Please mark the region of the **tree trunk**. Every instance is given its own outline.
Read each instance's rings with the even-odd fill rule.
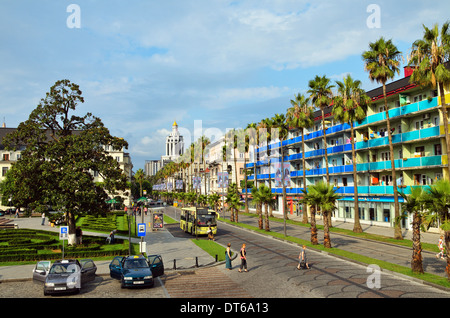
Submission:
[[[448,278],[449,282],[450,280],[450,231],[446,231],[444,232],[444,236],[447,258],[447,262],[446,271]]]
[[[325,154],[326,172],[326,176],[327,184],[330,184],[329,177],[329,168],[328,157],[327,148],[326,131],[325,122],[324,109],[325,108],[321,107],[322,119],[323,134],[324,146]],[[330,212],[327,216],[328,220],[327,218],[328,226],[332,228],[331,214]]]
[[[327,248],[331,248],[331,240],[330,236],[328,220],[328,216],[330,213],[330,211],[325,211],[324,209],[323,213],[324,229],[324,247]]]
[[[66,212],[66,218],[69,232],[68,233],[68,245],[76,245],[76,225],[75,218],[74,214],[70,212]]]
[[[263,230],[263,224],[262,209],[262,205],[261,203],[257,203],[256,206],[258,216],[259,214],[258,219],[258,223],[259,229]]]
[[[355,138],[354,137],[354,130],[353,121],[350,121],[351,132],[351,136],[352,158],[353,169],[354,191],[354,214],[355,212],[354,219],[354,225],[353,232],[358,233],[362,233],[363,231],[360,223],[359,212],[358,190],[358,182],[356,162],[356,156],[354,142]]]
[[[413,230],[412,235],[413,247],[413,251],[411,263],[411,268],[413,272],[418,273],[424,273],[422,260],[422,256],[421,252],[422,252],[420,237],[420,225],[421,221],[419,213],[415,212],[413,218]]]
[[[303,176],[303,187],[306,192],[306,168],[305,163],[306,165],[305,155],[305,151],[304,134],[304,130],[302,127],[302,156]],[[303,218],[302,222],[306,224],[308,223],[307,207],[307,203],[303,203]]]
[[[311,243],[314,245],[318,245],[318,236],[316,224],[315,213],[316,213],[315,206],[313,205],[310,206],[311,219],[310,223],[311,235]]]
[[[265,207],[265,231],[270,231],[269,220],[269,204],[266,204]]]
[[[398,191],[396,183],[396,175],[395,166],[394,153],[392,139],[392,135],[389,116],[387,103],[386,88],[385,82],[383,84],[383,93],[385,105],[386,120],[388,133],[388,139],[389,143],[390,155],[391,166],[394,197],[394,203],[395,219],[397,220],[400,215],[399,208]],[[394,238],[402,241],[403,237],[401,231],[401,222],[395,222],[394,229]]]
[[[447,148],[445,152],[444,151],[441,153],[447,153],[447,155],[450,151],[450,138],[448,126],[449,125],[448,121],[447,106],[446,108],[445,98],[445,94],[444,89],[442,83],[438,84],[439,88],[439,92],[441,100],[441,108],[443,120],[444,128],[445,135],[446,147]],[[450,166],[449,164],[447,168],[448,172],[448,176],[450,179]]]

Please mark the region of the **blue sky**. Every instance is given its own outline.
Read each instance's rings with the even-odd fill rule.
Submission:
[[[80,85],[85,101],[77,110],[81,113],[91,112],[100,117],[113,134],[127,139],[135,171],[144,167],[145,160],[158,159],[164,154],[164,141],[175,119],[186,135],[194,136],[194,121],[201,121],[202,128],[225,132],[227,128],[237,128],[286,111],[294,94],[306,92],[308,81],[318,75],[326,75],[333,80],[341,80],[346,73],[362,81],[366,90],[376,88],[376,84],[370,82],[364,69],[361,53],[368,48],[368,44],[382,36],[393,40],[406,58],[412,42],[422,36],[422,25],[441,24],[449,18],[450,4],[448,0],[425,1],[329,0],[318,1],[286,0],[227,1],[223,0],[177,0],[159,1],[145,0],[121,1],[103,0],[69,1],[57,0],[47,1],[1,0],[0,5],[0,119],[5,120],[7,127],[15,127],[25,120],[56,80],[67,79]],[[369,4],[375,4],[380,10],[380,28],[369,28],[367,20],[373,12],[366,12]],[[66,21],[74,11],[66,12],[70,3],[79,6],[79,28],[69,28]]]

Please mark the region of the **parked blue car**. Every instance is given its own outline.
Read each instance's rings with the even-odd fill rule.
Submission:
[[[130,287],[154,287],[154,278],[155,278],[164,274],[164,267],[161,255],[150,255],[147,259],[141,255],[137,255],[133,256],[124,257],[120,256],[115,257],[111,262],[109,266],[110,270],[110,277],[121,280],[121,288]]]

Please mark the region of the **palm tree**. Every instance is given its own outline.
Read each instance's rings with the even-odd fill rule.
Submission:
[[[261,193],[257,187],[253,187],[252,189],[252,193],[253,201],[255,204],[256,212],[258,216],[258,225],[259,229],[263,229],[262,207],[263,202],[263,198],[261,195]]]
[[[450,280],[450,211],[450,181],[445,179],[441,179],[429,188],[429,195],[427,199],[426,206],[429,213],[427,213],[426,220],[429,225],[439,220],[441,224],[440,227],[444,232],[445,242],[447,257],[447,261],[446,272],[448,276],[448,280]]]
[[[302,203],[306,206],[310,205],[310,215],[311,215],[310,219],[311,243],[314,245],[318,245],[318,234],[316,224],[316,220],[315,216],[316,212],[316,207],[319,202],[320,198],[317,196],[315,196],[315,193],[310,191],[306,188],[305,188],[303,189],[302,190],[303,194],[303,198],[301,199]],[[305,212],[306,214],[306,209]]]
[[[218,201],[219,203],[220,197],[217,193],[213,193],[208,196],[208,203],[213,207],[215,211],[217,211]]]
[[[362,56],[365,62],[365,70],[369,72],[369,77],[371,80],[382,84],[385,108],[390,154],[392,177],[393,183],[394,200],[395,218],[398,219],[400,215],[399,211],[398,190],[396,184],[396,176],[394,154],[392,139],[392,132],[390,127],[389,112],[387,101],[386,88],[386,82],[394,78],[396,73],[399,74],[399,65],[402,58],[401,53],[390,39],[387,41],[382,37],[375,42],[369,44],[369,50],[364,52]],[[394,226],[394,239],[403,239],[401,231],[401,224],[399,223]]]
[[[269,148],[269,145],[272,139],[272,134],[273,122],[271,118],[264,118],[266,119],[262,119],[260,123],[258,124],[259,132],[263,131],[262,134],[265,134],[266,144],[266,153],[268,169],[268,177],[269,175],[268,181],[270,192],[272,188],[271,175],[271,152]],[[269,213],[271,217],[273,216],[272,211],[272,205],[269,205]],[[260,134],[260,138],[261,140],[261,136]]]
[[[286,187],[285,178],[284,159],[284,155],[283,142],[287,139],[288,135],[288,125],[284,114],[276,114],[272,119],[273,127],[278,129],[278,135],[280,142],[280,146],[281,168],[281,177],[283,197],[282,201],[283,207],[282,209],[284,218],[284,235],[287,236],[286,229],[286,219],[288,218],[286,208]]]
[[[315,80],[310,80],[308,85],[310,89],[307,91],[310,95],[312,101],[321,111],[322,117],[322,121],[323,137],[325,154],[326,168],[326,178],[328,184],[329,182],[329,170],[328,159],[327,146],[326,133],[325,118],[324,114],[325,108],[331,105],[332,101],[332,89],[335,85],[330,85],[330,80],[325,75],[321,77],[316,75]]]
[[[230,221],[234,222],[238,222],[238,215],[240,204],[240,198],[238,193],[238,189],[236,184],[232,183],[229,187],[228,192],[226,197],[226,201],[228,205],[230,208]]]
[[[413,230],[412,234],[413,248],[413,252],[411,262],[411,268],[413,272],[424,273],[422,260],[422,251],[420,237],[420,231],[422,224],[423,213],[425,201],[425,196],[426,194],[423,187],[411,187],[411,194],[407,195],[402,192],[399,193],[404,199],[404,203],[402,203],[405,212],[403,216],[407,218],[407,212],[412,213],[413,215],[413,219],[412,226]],[[396,220],[397,222],[400,220]]]
[[[332,112],[335,119],[342,123],[347,123],[350,125],[352,154],[354,189],[354,226],[353,231],[357,233],[362,233],[363,231],[360,223],[359,216],[358,189],[356,162],[355,143],[354,122],[357,121],[359,122],[366,117],[367,107],[371,100],[365,93],[361,87],[362,83],[358,80],[353,80],[351,76],[347,75],[342,82],[340,81],[336,81],[338,88],[338,95],[334,97],[334,100]]]
[[[438,86],[441,104],[442,118],[443,118],[446,144],[449,151],[450,149],[450,138],[448,124],[447,106],[445,100],[444,86],[450,84],[450,71],[445,67],[445,63],[449,61],[450,57],[450,22],[446,21],[440,30],[437,23],[430,29],[423,25],[424,31],[423,38],[415,41],[412,46],[412,51],[409,60],[408,65],[413,66],[414,70],[409,80],[421,86],[430,86],[434,89]],[[449,168],[448,166],[450,176],[450,165]]]
[[[339,198],[339,196],[334,189],[334,187],[328,183],[321,181],[316,184],[308,186],[308,193],[313,197],[313,201],[315,201],[320,208],[323,214],[324,230],[324,248],[331,248],[331,241],[329,229],[328,216],[332,211],[336,209],[336,202]]]
[[[292,106],[287,112],[287,121],[290,128],[297,128],[301,129],[302,139],[302,156],[303,178],[303,189],[306,190],[306,166],[305,151],[304,134],[304,130],[308,128],[313,127],[314,123],[314,109],[309,104],[310,99],[299,93],[295,97],[295,99],[290,101]],[[307,206],[308,205],[304,204],[303,209],[303,223],[308,223],[307,212]]]
[[[248,123],[246,130],[247,130],[247,134],[249,138],[249,145],[254,145],[254,173],[254,188],[258,188],[257,181],[257,169],[256,171],[257,163],[257,148],[259,148],[259,135],[258,130],[257,132],[258,127],[256,123],[250,123],[249,125]]]
[[[273,195],[270,188],[265,185],[266,184],[261,184],[258,190],[259,192],[259,198],[261,201],[265,206],[265,229],[266,231],[270,231],[269,218],[269,211],[270,207],[273,203]]]
[[[142,170],[141,168],[137,170],[134,176],[135,180],[137,181],[140,186],[140,196],[141,198],[143,194],[142,187],[142,183],[143,183],[145,179],[145,175],[143,169]]]

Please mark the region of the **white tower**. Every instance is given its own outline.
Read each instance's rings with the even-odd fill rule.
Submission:
[[[183,136],[180,135],[176,121],[175,121],[172,126],[172,131],[166,138],[165,155],[161,157],[163,164],[168,161],[172,161],[184,154],[184,141]]]

